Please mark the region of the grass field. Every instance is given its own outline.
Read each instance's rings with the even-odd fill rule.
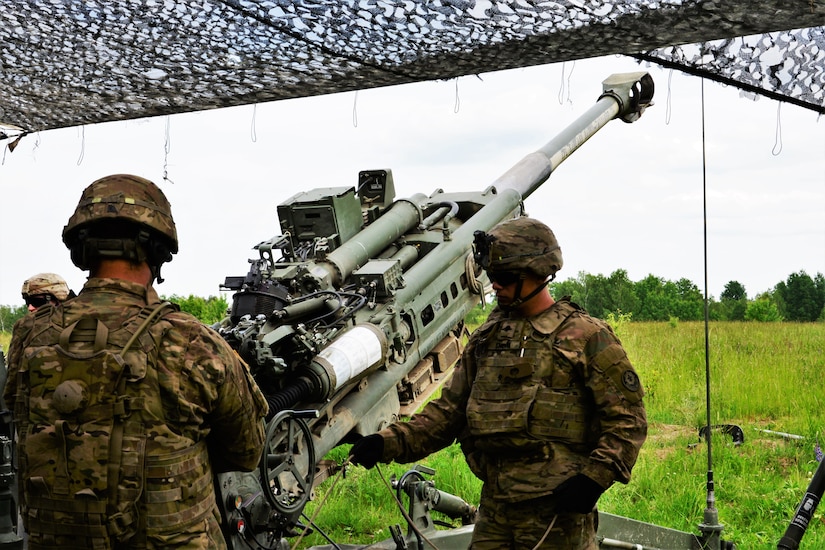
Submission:
[[[733,541],[740,550],[775,549],[808,485],[817,465],[813,448],[819,439],[825,445],[825,324],[761,323],[712,323],[709,330],[709,351],[711,424],[734,424],[744,430],[744,444],[736,446],[729,436],[714,431],[711,441],[716,503],[724,539]],[[622,323],[615,327],[644,383],[650,431],[629,485],[615,485],[600,499],[600,510],[696,534],[706,506],[707,444],[699,439],[698,429],[706,423],[705,332],[703,323]],[[345,477],[319,486],[305,512],[338,543],[365,544],[389,537],[388,525],[404,522],[378,472],[352,466]],[[438,488],[476,504],[481,485],[468,470],[456,445],[420,462],[436,470],[434,480]],[[825,549],[825,507],[819,507],[802,542],[801,549]],[[385,478],[402,475],[411,466],[393,464],[380,467]],[[316,533],[302,540],[299,548],[327,543]],[[327,456],[342,463],[349,448],[341,446]],[[7,351],[7,342],[0,334],[0,342]]]

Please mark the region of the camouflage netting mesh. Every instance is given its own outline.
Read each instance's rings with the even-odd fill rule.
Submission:
[[[824,112],[825,72],[823,29],[825,6],[817,0],[628,0],[622,1],[560,0],[291,0],[18,0],[6,3],[0,13],[0,123],[30,131],[167,114],[436,79],[619,53],[624,53],[703,73]]]
[[[824,113],[825,106],[825,27],[807,28],[713,41],[685,46],[668,47],[635,55],[635,57],[737,86],[748,92],[765,95],[781,101],[786,101]]]

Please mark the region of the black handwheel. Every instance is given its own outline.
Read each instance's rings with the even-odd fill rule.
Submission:
[[[290,514],[301,511],[311,495],[313,481],[316,467],[314,446],[311,433],[307,424],[301,417],[317,418],[317,411],[299,411],[285,410],[278,413],[268,424],[263,458],[259,465],[261,482],[266,498],[277,511],[283,514]]]

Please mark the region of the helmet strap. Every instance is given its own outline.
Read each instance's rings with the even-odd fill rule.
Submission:
[[[156,265],[158,266],[150,266],[150,267],[152,274],[152,280],[154,281],[156,280],[158,284],[159,284],[165,281],[164,280],[161,276],[161,265]],[[151,285],[151,280],[150,283]]]
[[[506,311],[511,311],[516,309],[529,300],[541,292],[541,291],[546,289],[546,285],[540,285],[538,286],[526,296],[522,297],[521,294],[523,286],[523,279],[519,279],[514,295],[515,295],[515,299],[507,306],[499,305],[500,308]]]

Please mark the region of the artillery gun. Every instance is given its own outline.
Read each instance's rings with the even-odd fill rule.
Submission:
[[[427,196],[421,193],[397,200],[391,170],[360,171],[357,187],[333,187],[300,192],[278,206],[281,234],[254,246],[258,253],[245,276],[228,276],[221,288],[234,291],[229,317],[217,329],[247,363],[270,405],[265,450],[257,472],[219,474],[216,481],[223,515],[225,534],[231,548],[277,548],[285,538],[298,534],[303,509],[315,486],[338,468],[320,461],[335,446],[375,432],[413,409],[448,376],[461,353],[465,315],[483,298],[486,279],[472,261],[473,234],[523,212],[523,203],[569,155],[615,117],[627,122],[636,121],[651,103],[654,82],[646,72],[614,75],[603,81],[603,91],[595,105],[539,150],[528,155],[481,192],[450,193],[439,189]]]

